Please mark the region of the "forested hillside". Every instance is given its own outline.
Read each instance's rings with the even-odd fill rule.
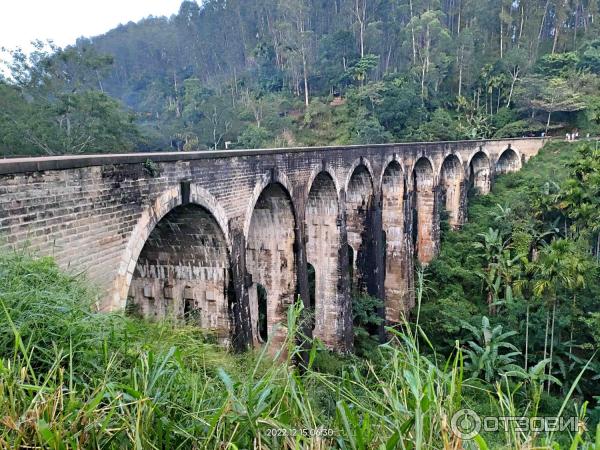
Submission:
[[[178,13],[170,18],[151,18],[123,25],[101,36],[81,40],[63,51],[42,46],[31,57],[14,51],[11,78],[0,83],[0,146],[3,153],[60,153],[140,149],[169,149],[192,150],[209,148],[366,143],[400,140],[430,140],[517,136],[578,129],[582,133],[596,133],[600,128],[600,97],[598,93],[600,66],[600,43],[597,0],[427,0],[207,0],[201,4],[184,0]]]

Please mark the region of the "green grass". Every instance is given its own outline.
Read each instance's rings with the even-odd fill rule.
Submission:
[[[406,327],[404,333],[396,332],[390,342],[373,350],[373,360],[334,356],[315,344],[311,352],[310,367],[300,372],[292,363],[299,351],[289,338],[283,352],[272,358],[264,351],[235,356],[209,343],[210,339],[196,329],[169,322],[151,323],[117,314],[94,313],[89,301],[92,296],[82,280],[63,274],[51,259],[16,255],[0,256],[0,446],[4,448],[138,448],[281,449],[285,448],[404,449],[460,449],[460,440],[452,434],[449,424],[452,413],[478,399],[492,415],[507,407],[527,412],[529,387],[512,384],[494,386],[464,378],[461,351],[439,365],[434,357],[425,357],[419,346],[427,346],[427,339],[414,339],[420,328]],[[483,436],[495,448],[523,448],[526,438],[542,445],[549,436],[500,436]],[[296,332],[299,307],[289,313],[288,329]],[[464,446],[478,448],[473,440]]]

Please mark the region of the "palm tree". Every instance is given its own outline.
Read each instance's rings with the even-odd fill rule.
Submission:
[[[584,273],[587,269],[585,258],[581,258],[573,241],[565,239],[556,239],[541,249],[538,259],[534,265],[535,280],[533,286],[533,294],[541,298],[546,297],[547,305],[552,307],[552,316],[550,320],[549,309],[547,310],[544,352],[544,360],[547,355],[549,325],[551,320],[551,327],[549,365],[548,373],[552,375],[552,363],[554,344],[555,320],[558,297],[557,293],[560,288],[571,289],[585,285]],[[548,380],[548,391],[552,382]]]
[[[483,242],[475,242],[473,246],[477,249],[483,250],[481,254],[485,261],[485,267],[483,271],[480,275],[483,279],[487,290],[487,300],[489,315],[495,315],[495,304],[499,296],[501,277],[499,276],[498,263],[504,250],[506,249],[507,245],[499,231],[500,230],[489,228],[487,232],[477,235],[482,238]]]
[[[527,232],[530,237],[526,255],[521,255],[521,270],[514,283],[515,291],[522,295],[526,303],[526,320],[525,339],[524,368],[526,372],[528,369],[529,343],[529,338],[531,299],[529,295],[523,295],[525,291],[531,289],[532,281],[532,276],[535,271],[535,263],[537,263],[540,246],[545,245],[546,239],[551,238],[557,235],[559,231],[554,225],[548,230],[543,232],[539,232],[534,229]]]

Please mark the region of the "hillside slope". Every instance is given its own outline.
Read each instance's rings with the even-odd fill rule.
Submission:
[[[178,13],[170,18],[151,17],[136,23],[125,24],[100,36],[79,40],[75,45],[53,55],[38,51],[30,57],[16,53],[12,82],[0,82],[0,148],[5,154],[115,151],[120,148],[192,150],[210,148],[390,142],[394,140],[442,140],[517,136],[580,129],[582,136],[600,131],[599,97],[600,49],[596,16],[598,0],[561,3],[517,1],[463,0],[424,2],[408,0],[207,0],[201,4],[184,0]],[[122,108],[132,111],[137,134],[130,130]],[[121,110],[110,101],[114,98],[121,102]],[[97,121],[111,126],[88,126]],[[113,97],[104,101],[102,92]]]

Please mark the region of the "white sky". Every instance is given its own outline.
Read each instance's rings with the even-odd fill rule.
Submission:
[[[31,49],[29,42],[35,39],[53,39],[55,43],[61,47],[75,43],[76,39],[82,36],[89,37],[104,33],[122,23],[139,20],[150,15],[159,16],[169,16],[177,12],[182,0],[0,0],[0,47],[12,48],[21,47],[26,51]]]

